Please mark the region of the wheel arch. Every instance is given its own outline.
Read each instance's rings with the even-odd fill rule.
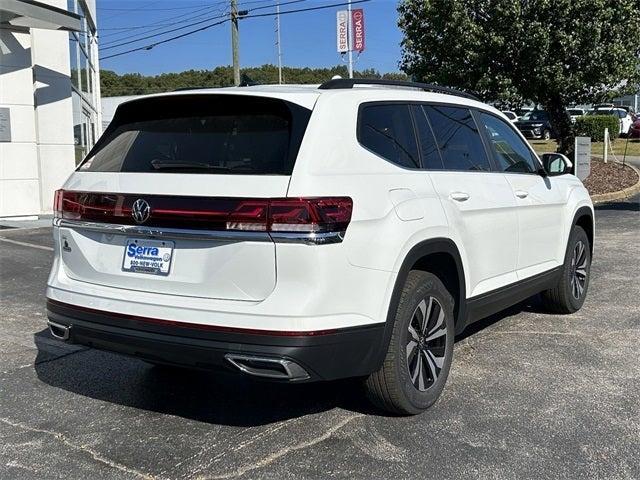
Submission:
[[[439,277],[454,296],[455,303],[454,310],[456,334],[460,332],[466,325],[466,289],[464,267],[458,247],[450,238],[435,238],[420,242],[410,249],[403,261],[396,277],[387,312],[385,327],[382,343],[378,351],[378,357],[374,371],[382,365],[388,348],[395,322],[395,316],[405,282],[410,271],[416,269],[430,272]]]
[[[593,256],[594,240],[594,230],[595,230],[593,210],[589,207],[583,206],[578,208],[573,218],[572,224],[572,228],[575,226],[580,226],[586,233],[589,240],[590,252]]]

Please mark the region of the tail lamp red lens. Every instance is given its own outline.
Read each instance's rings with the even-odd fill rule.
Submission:
[[[250,198],[192,197],[82,192],[57,190],[54,201],[54,210],[57,217],[68,219],[131,225],[136,224],[131,213],[133,204],[139,197],[144,199],[150,204],[150,216],[143,224],[148,226],[237,231],[292,232],[311,233],[345,231],[351,219],[353,203],[350,197],[276,198],[272,199]]]
[[[62,217],[62,200],[64,195],[64,191],[59,189],[55,191],[54,198],[53,208],[54,216],[57,217]]]

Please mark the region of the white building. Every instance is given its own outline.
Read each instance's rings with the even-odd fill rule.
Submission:
[[[100,95],[95,0],[0,0],[0,217],[26,216],[51,213],[54,191],[59,187],[101,133]]]
[[[101,114],[102,122],[102,130],[105,131],[109,124],[113,119],[117,108],[121,103],[136,99],[141,97],[144,95],[131,95],[127,96],[123,96],[103,97],[101,99],[102,116]]]

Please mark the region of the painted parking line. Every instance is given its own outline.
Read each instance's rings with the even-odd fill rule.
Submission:
[[[52,251],[55,250],[51,247],[25,242],[14,240],[9,239],[2,237],[0,237],[0,242],[10,243],[12,244],[29,247],[48,251]]]

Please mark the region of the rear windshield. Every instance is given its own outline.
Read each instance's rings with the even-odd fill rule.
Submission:
[[[80,166],[78,171],[115,172],[202,173],[260,175],[290,175],[310,116],[310,110],[282,100],[238,95],[182,95],[138,100],[120,106],[113,121],[103,136]]]

